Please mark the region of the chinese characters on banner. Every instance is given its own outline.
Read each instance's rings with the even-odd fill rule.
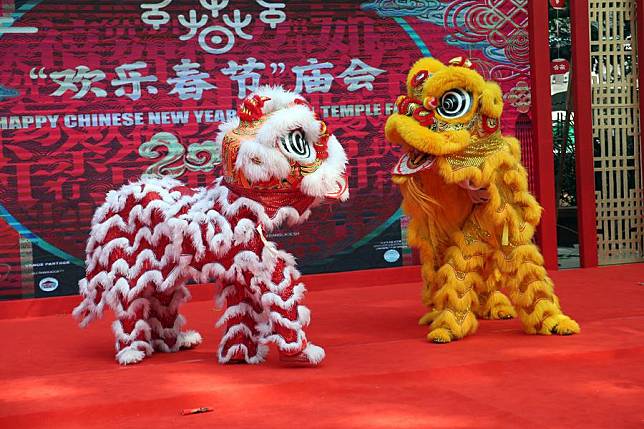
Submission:
[[[50,72],[48,76],[44,67],[30,69],[30,79],[50,79],[58,85],[55,91],[51,92],[51,96],[62,96],[69,92],[74,99],[80,99],[93,94],[94,97],[108,97],[107,88],[113,89],[116,97],[126,97],[134,101],[140,100],[143,89],[150,94],[157,94],[159,89],[151,83],[158,82],[158,77],[153,74],[145,74],[148,66],[144,61],[137,61],[133,63],[121,64],[114,69],[115,79],[106,79],[106,73],[102,70],[96,69],[92,70],[83,64],[74,68]],[[373,90],[373,83],[376,77],[386,71],[368,65],[359,58],[351,58],[349,66],[335,77],[327,71],[334,68],[334,64],[329,62],[319,63],[318,58],[309,58],[306,65],[293,67],[292,71],[296,80],[294,91],[300,93],[330,92],[335,78],[341,79],[348,92],[354,92],[361,89]],[[168,94],[175,94],[182,100],[192,99],[201,101],[204,91],[217,89],[210,74],[200,70],[200,64],[189,59],[182,58],[180,63],[172,66],[176,76],[167,79],[166,83],[172,88]],[[261,75],[257,72],[266,70],[266,64],[248,56],[243,64],[239,64],[233,60],[228,61],[228,66],[219,71],[236,84],[238,89],[238,98],[242,99],[257,89],[261,83]],[[285,70],[284,63],[270,63],[271,74],[282,74]]]

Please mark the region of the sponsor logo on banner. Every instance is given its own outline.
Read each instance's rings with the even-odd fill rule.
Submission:
[[[386,262],[392,263],[396,262],[400,258],[400,254],[397,250],[393,249],[388,249],[384,254],[384,258]]]
[[[47,277],[42,279],[39,283],[39,287],[42,291],[47,292],[51,292],[57,289],[59,285],[59,281],[55,278],[51,277]]]

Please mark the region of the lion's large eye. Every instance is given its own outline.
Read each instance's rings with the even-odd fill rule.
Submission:
[[[444,93],[436,110],[439,115],[447,119],[455,119],[463,116],[468,113],[472,105],[473,98],[471,93],[459,88],[455,88]]]
[[[280,138],[280,145],[284,153],[288,156],[297,160],[310,160],[312,152],[311,144],[306,139],[306,135],[302,129],[295,129]]]

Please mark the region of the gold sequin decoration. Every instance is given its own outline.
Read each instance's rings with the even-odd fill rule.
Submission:
[[[469,235],[479,238],[484,239],[488,239],[492,236],[488,231],[484,230],[478,223],[470,219],[467,222],[464,228],[466,234],[471,234]],[[476,242],[476,238],[474,239]]]
[[[448,262],[447,265],[449,265],[452,269],[456,278],[461,281],[465,280],[466,274],[465,272],[459,271],[456,267],[453,262]]]
[[[257,128],[266,121],[267,118],[262,118],[255,121],[249,122],[245,121],[241,121],[238,127],[233,130],[234,134],[246,136],[256,134]]]
[[[480,167],[484,160],[492,154],[499,151],[505,146],[505,142],[500,133],[501,132],[497,132],[485,138],[472,137],[473,142],[462,151],[458,153],[446,156],[445,158],[454,171],[468,167]]]
[[[459,299],[463,299],[468,293],[472,291],[472,286],[469,287],[464,290],[465,291],[459,292],[457,290],[457,295]]]
[[[461,311],[455,310],[450,308],[446,308],[445,310],[453,314],[459,325],[462,325],[465,319],[470,312],[472,308],[468,306],[467,310]]]
[[[473,135],[476,135],[478,130],[481,119],[480,114],[476,113],[468,122],[462,123],[453,123],[444,121],[437,117],[429,128],[431,131],[438,132],[451,131],[466,130],[471,131]]]
[[[471,245],[475,243],[477,241],[476,237],[468,233],[465,233],[464,235],[465,241],[467,245]]]
[[[230,181],[234,181],[233,175],[234,173],[234,159],[231,158],[236,154],[241,143],[238,139],[234,139],[228,135],[224,135],[222,147],[228,149],[222,151],[222,159],[223,171],[226,179]]]

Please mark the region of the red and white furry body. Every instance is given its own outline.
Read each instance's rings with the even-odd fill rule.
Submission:
[[[108,193],[106,201],[95,213],[87,248],[87,275],[79,284],[83,302],[73,311],[83,327],[110,307],[117,317],[112,326],[116,339],[116,360],[122,364],[136,363],[156,351],[173,352],[200,344],[201,337],[197,332],[181,330],[185,322],[179,307],[190,298],[185,282],[214,283],[218,286],[217,304],[226,308],[217,325],[226,328],[217,354],[220,363],[236,362],[257,363],[264,361],[270,343],[274,343],[286,359],[316,364],[324,358],[324,350],[308,341],[303,328],[310,322],[310,311],[302,302],[305,290],[293,256],[265,240],[263,233],[285,223],[291,225],[303,222],[310,216],[312,206],[330,192],[329,183],[344,175],[345,154],[335,137],[331,136],[327,156],[318,169],[306,178],[309,183],[305,191],[301,180],[293,180],[293,189],[281,189],[284,198],[275,199],[270,190],[258,193],[225,181],[232,172],[205,188],[192,189],[173,179],[144,179]],[[267,172],[261,173],[272,180],[276,177],[286,183],[286,179],[271,170],[271,156],[284,156],[278,162],[289,162],[293,166],[301,165],[281,153],[277,143],[246,137],[239,142],[244,153],[253,153],[252,170],[266,164]],[[303,107],[292,102],[300,96],[273,88],[267,88],[271,102],[267,102],[261,114],[270,116],[273,111]],[[221,142],[226,134],[240,126],[238,120],[222,126]],[[235,174],[248,174],[245,162],[236,161]],[[301,116],[290,128],[303,126]],[[316,135],[305,134],[308,141],[315,142]],[[321,183],[317,187],[313,175],[318,173]],[[262,197],[267,195],[271,203],[267,207]],[[308,121],[318,120],[312,111]],[[340,199],[347,199],[346,191]]]

